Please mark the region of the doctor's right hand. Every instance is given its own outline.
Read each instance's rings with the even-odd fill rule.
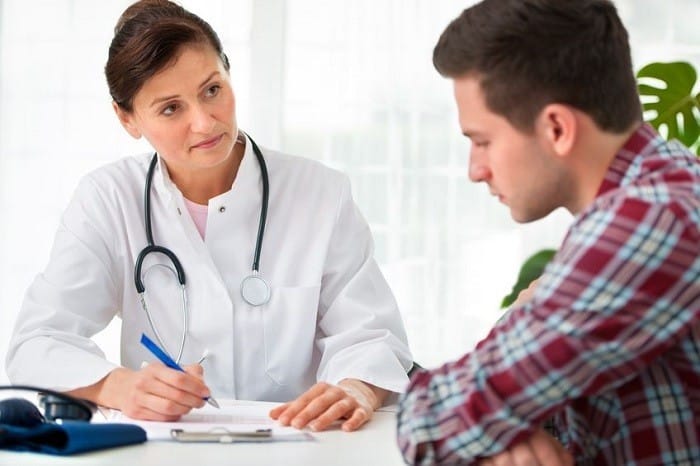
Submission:
[[[185,373],[167,367],[160,363],[152,363],[130,374],[124,387],[124,398],[121,409],[123,413],[132,418],[139,419],[161,421],[174,421],[195,408],[201,408],[205,403],[204,399],[210,395],[209,390],[203,381],[203,370],[201,365],[184,366]]]
[[[120,368],[109,374],[111,375],[118,371],[127,371],[122,374],[114,374],[117,378],[121,379],[118,384],[121,388],[121,399],[116,407],[129,417],[137,419],[160,421],[175,421],[195,408],[201,408],[205,403],[204,399],[210,395],[210,391],[203,381],[203,368],[199,365],[184,366],[185,373],[171,369],[160,363],[153,363],[144,366],[138,371]]]
[[[210,396],[210,391],[203,381],[203,368],[199,365],[183,366],[184,372],[173,370],[160,363],[151,363],[137,371],[121,367],[112,370],[109,374],[93,385],[72,390],[66,393],[89,400],[99,405],[120,410],[129,417],[136,419],[159,421],[174,421],[195,408],[202,407],[205,402],[203,398]]]

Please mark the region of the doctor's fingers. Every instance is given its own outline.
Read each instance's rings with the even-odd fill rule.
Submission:
[[[360,406],[355,409],[352,415],[349,419],[342,424],[341,429],[347,432],[354,431],[360,428],[372,418],[373,412],[372,410],[367,410],[366,407]]]
[[[147,393],[139,393],[136,397],[130,398],[129,403],[121,410],[128,416],[135,419],[139,419],[157,421],[176,421],[183,415],[188,413],[192,408],[188,406],[182,405],[153,394]]]
[[[294,427],[301,428],[308,424],[310,428],[316,431],[324,430],[330,426],[337,420],[344,418],[352,418],[352,420],[344,430],[352,430],[368,420],[371,414],[366,412],[357,400],[343,390],[337,391],[334,386],[333,389],[330,388],[313,400],[300,412],[292,419],[291,423]]]
[[[280,405],[270,410],[269,415],[271,418],[277,420],[280,416],[287,408],[290,404],[289,402]]]
[[[192,365],[188,365],[182,366],[184,371],[191,375],[192,375],[200,379],[203,379],[204,374],[204,370],[202,366],[199,364],[190,364]]]
[[[135,384],[136,388],[145,393],[150,393],[176,402],[191,407],[201,407],[204,403],[203,398],[210,396],[210,391],[201,378],[192,374],[171,369],[159,363],[154,363],[139,371],[141,377],[137,377]]]
[[[312,420],[323,414],[326,410],[339,400],[346,398],[350,398],[345,391],[338,387],[324,382],[321,382],[316,384],[295,400],[282,406],[283,410],[271,412],[271,416],[278,415],[279,422],[283,425],[291,425],[297,428],[303,428]],[[346,412],[355,407],[356,406],[347,406]]]
[[[340,419],[347,419],[340,427],[347,432],[357,430],[363,425],[371,419],[374,412],[355,400],[348,398],[343,398],[332,405],[324,412],[309,423],[309,427],[315,431],[319,431],[324,430],[329,427],[336,421]]]
[[[269,414],[274,419],[278,419],[284,425],[288,425],[290,420],[309,403],[325,391],[330,385],[322,382],[315,384],[295,400],[285,403],[271,410]]]

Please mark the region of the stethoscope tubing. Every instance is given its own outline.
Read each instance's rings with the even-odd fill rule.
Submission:
[[[253,262],[252,267],[252,271],[255,273],[259,272],[259,266],[261,251],[266,223],[269,198],[269,178],[266,163],[261,151],[253,139],[248,136],[259,164],[261,172],[262,184],[262,197],[261,212],[259,218],[259,223]]]
[[[135,261],[134,274],[134,281],[136,289],[140,297],[142,307],[146,314],[149,325],[162,348],[168,351],[154,321],[146,303],[145,294],[146,289],[142,277],[142,269],[146,256],[152,253],[159,253],[165,255],[171,262],[174,268],[173,272],[180,285],[182,297],[183,330],[176,360],[179,364],[183,352],[188,328],[188,306],[186,290],[186,276],[181,263],[175,253],[166,247],[155,244],[152,227],[151,204],[151,197],[152,183],[158,159],[158,154],[154,153],[149,165],[146,178],[144,193],[144,226],[148,245],[140,251]],[[261,170],[262,186],[262,201],[252,267],[252,274],[244,279],[241,286],[241,293],[244,300],[253,306],[259,306],[265,304],[270,298],[270,288],[266,281],[259,275],[260,258],[268,210],[269,194],[269,180],[267,168],[262,152],[252,138],[248,136]],[[262,286],[262,294],[253,293],[250,297],[247,292],[247,285],[251,282]],[[253,286],[252,289],[260,293],[260,289]]]

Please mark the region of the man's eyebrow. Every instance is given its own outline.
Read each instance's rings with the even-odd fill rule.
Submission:
[[[477,130],[465,129],[466,130],[462,130],[462,134],[466,137],[470,139],[474,137],[483,136],[483,132]]]

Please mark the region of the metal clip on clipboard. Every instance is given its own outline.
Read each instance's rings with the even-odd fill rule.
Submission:
[[[182,429],[171,429],[171,437],[175,440],[181,442],[204,442],[223,443],[246,442],[263,442],[272,441],[272,429],[258,429],[254,431],[232,432],[225,429],[219,429],[208,431],[186,431]]]

